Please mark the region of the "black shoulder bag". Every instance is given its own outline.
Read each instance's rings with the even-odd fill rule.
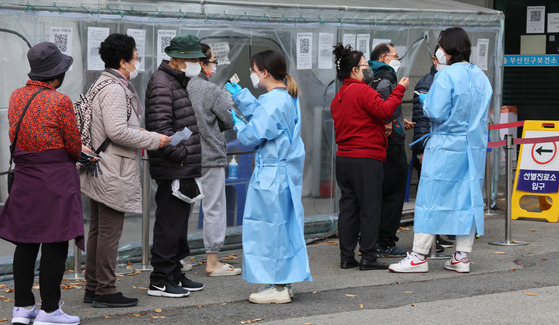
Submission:
[[[12,169],[13,157],[15,150],[18,135],[22,122],[27,110],[34,99],[40,92],[47,88],[42,88],[35,92],[32,96],[27,103],[24,109],[16,127],[15,133],[14,140],[10,147],[10,153],[9,170],[5,172],[0,173],[0,175],[7,175],[7,179],[8,193],[10,193],[11,189],[14,179],[14,170]]]

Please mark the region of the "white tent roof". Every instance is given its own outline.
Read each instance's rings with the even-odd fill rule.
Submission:
[[[289,22],[331,24],[331,23],[416,26],[499,26],[503,14],[499,11],[450,0],[346,0],[307,0],[303,3],[299,0],[269,0],[270,2],[255,0],[236,1],[232,0],[172,1],[148,0],[111,1],[84,0],[80,1],[60,0],[50,4],[37,0],[19,0],[4,5],[0,8],[27,10],[83,13],[92,15],[101,14],[117,14],[123,16],[139,16],[157,18],[166,18],[219,20],[282,23]]]

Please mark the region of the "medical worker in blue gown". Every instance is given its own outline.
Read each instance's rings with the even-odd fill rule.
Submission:
[[[424,98],[424,113],[432,122],[430,137],[425,148],[422,168],[415,206],[413,251],[399,263],[390,265],[389,271],[407,273],[428,271],[427,256],[435,234],[456,235],[456,252],[451,259],[445,263],[445,269],[467,274],[470,270],[470,261],[467,254],[471,253],[476,231],[481,236],[484,232],[484,205],[482,194],[488,133],[486,121],[492,94],[492,90],[489,80],[483,72],[473,64],[469,64],[471,43],[465,31],[460,27],[443,30],[439,37],[440,51],[437,56],[441,64],[449,64],[449,67],[436,73],[433,83],[427,95],[419,96]]]
[[[301,124],[301,115],[298,96],[299,90],[297,83],[286,71],[286,62],[282,55],[274,51],[265,51],[251,57],[251,80],[255,88],[262,88],[268,91],[257,99],[246,89],[242,89],[238,84],[229,82],[226,86],[233,96],[233,100],[249,123],[243,121],[232,111],[237,137],[244,145],[255,148],[255,167],[249,186],[243,220],[243,277],[247,282],[266,284],[259,292],[250,295],[249,300],[254,303],[289,303],[293,295],[290,284],[294,282],[312,281],[304,235],[304,212],[301,200],[303,167],[305,154],[303,141],[300,136]]]

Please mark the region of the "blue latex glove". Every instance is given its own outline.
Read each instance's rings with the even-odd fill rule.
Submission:
[[[426,93],[419,93],[418,95],[420,102],[423,107],[425,100],[426,99],[428,94]]]
[[[234,124],[236,125],[237,123],[241,123],[245,124],[245,122],[236,114],[235,110],[231,110],[230,112],[231,112]]]
[[[242,87],[236,83],[234,82],[227,82],[226,84],[226,88],[233,96],[242,90]]]

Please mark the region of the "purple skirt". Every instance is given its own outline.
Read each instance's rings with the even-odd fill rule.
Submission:
[[[79,248],[84,250],[84,233],[79,174],[76,168],[75,163],[64,149],[42,151],[26,152],[16,148],[14,159],[16,166],[14,172],[14,180],[10,194],[0,212],[0,238],[16,243],[48,243],[63,242],[74,239]]]

